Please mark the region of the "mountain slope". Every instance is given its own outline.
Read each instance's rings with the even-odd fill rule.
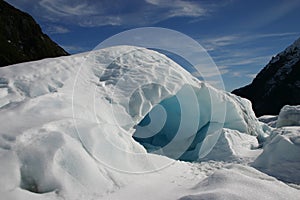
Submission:
[[[287,104],[291,105],[295,105],[300,104],[300,38],[282,52],[273,57],[263,70],[256,76],[252,83],[244,87],[234,90],[232,93],[248,99],[253,103],[253,109],[257,116],[268,115],[277,115],[282,107]]]
[[[22,62],[43,59],[41,58],[54,57],[68,55],[68,53],[54,42],[45,34],[42,31],[40,27],[30,15],[19,10],[10,5],[4,1],[0,0],[0,45],[0,66],[4,66],[8,65]]]

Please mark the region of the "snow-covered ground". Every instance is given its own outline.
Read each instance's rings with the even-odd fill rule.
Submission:
[[[125,46],[119,46],[87,53],[14,65],[0,69],[0,119],[1,123],[0,138],[0,199],[163,199],[299,199],[300,192],[297,188],[300,160],[299,139],[300,135],[298,126],[276,129],[256,120],[249,101],[216,89],[196,79],[181,67],[160,53],[142,48]],[[285,184],[274,177],[289,183]],[[274,167],[280,162],[280,167]]]
[[[274,121],[277,128],[272,130],[264,146],[264,150],[262,154],[261,153],[252,165],[256,168],[283,181],[294,184],[300,184],[300,118],[300,106],[293,106],[285,105],[281,110],[278,117],[278,120]]]

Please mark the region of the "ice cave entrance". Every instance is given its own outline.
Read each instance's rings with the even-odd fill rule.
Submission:
[[[138,142],[143,145],[148,152],[167,156],[171,158],[188,161],[193,161],[198,160],[200,149],[205,138],[212,130],[210,126],[211,112],[210,105],[211,107],[210,95],[204,95],[202,94],[210,91],[201,91],[201,94],[195,96],[195,91],[188,91],[192,88],[186,89],[181,89],[176,95],[175,95],[165,99],[155,106],[152,109],[140,122],[135,128],[136,128],[133,138]],[[190,94],[194,94],[191,97]]]

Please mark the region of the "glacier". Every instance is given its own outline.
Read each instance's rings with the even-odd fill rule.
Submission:
[[[212,172],[217,171],[228,162],[250,163],[255,160],[262,151],[258,146],[268,140],[268,135],[271,129],[256,118],[251,108],[251,103],[247,100],[217,89],[204,82],[197,80],[180,66],[165,56],[155,51],[139,47],[127,46],[118,46],[65,57],[48,59],[14,65],[0,69],[0,118],[1,122],[0,143],[1,176],[0,187],[1,195],[6,199],[125,199],[129,198],[152,199],[176,199],[196,193],[198,191],[190,191],[199,181],[210,176]],[[299,191],[290,187],[281,187],[282,182],[274,181],[275,186],[269,190],[278,190],[299,195]],[[163,185],[169,185],[162,193],[156,193]],[[234,168],[235,173],[242,169]]]

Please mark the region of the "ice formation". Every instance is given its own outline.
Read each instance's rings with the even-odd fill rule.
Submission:
[[[189,188],[207,176],[201,169],[205,164],[191,164],[171,159],[161,155],[188,160],[208,159],[225,160],[244,158],[254,159],[258,151],[252,149],[257,145],[256,137],[265,137],[263,126],[255,117],[249,101],[216,89],[194,78],[185,70],[162,54],[139,47],[121,46],[71,56],[19,64],[0,69],[0,119],[1,123],[0,140],[0,194],[6,199],[115,199],[136,197],[142,199],[177,199],[190,193]],[[140,186],[152,188],[148,190],[139,190],[148,194],[136,193]],[[168,184],[166,191],[159,193],[153,192]],[[216,158],[223,151],[230,152],[222,158]],[[208,165],[218,169],[218,164],[208,163]],[[150,151],[154,150],[156,154],[149,154],[146,150]],[[177,132],[170,132],[174,127]],[[178,172],[185,172],[183,177]],[[280,186],[283,191],[289,191]],[[154,194],[150,195],[151,190]]]
[[[276,124],[278,117],[277,115],[266,115],[259,117],[258,120],[264,123],[273,128],[277,127],[276,126]]]
[[[276,127],[291,126],[300,126],[300,105],[296,106],[291,106],[287,105],[283,107],[280,112],[278,118],[276,125]]]
[[[272,129],[269,136],[265,142],[264,146],[263,151],[257,158],[252,165],[258,169],[283,181],[291,183],[300,184],[300,174],[299,176],[300,167],[300,106],[293,106],[285,105],[281,110],[277,120],[275,116],[271,117],[264,117],[266,123],[276,124],[276,128]]]
[[[290,183],[300,184],[300,173],[299,175],[300,167],[300,127],[295,126],[293,127],[284,127],[273,130],[270,135],[264,146],[264,150],[263,151],[254,162],[252,165],[253,166],[258,169],[283,181]]]

